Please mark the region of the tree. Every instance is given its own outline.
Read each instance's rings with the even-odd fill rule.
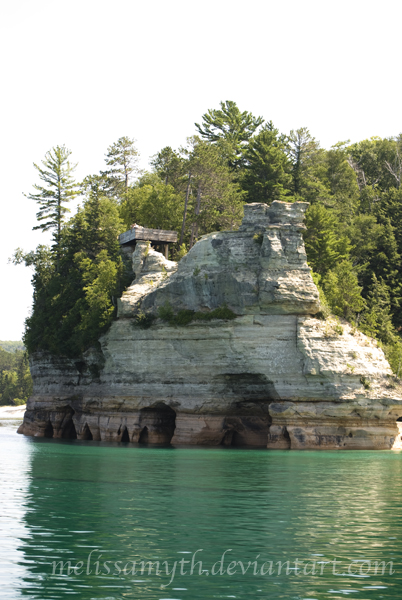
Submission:
[[[34,267],[34,299],[32,315],[27,319],[24,341],[29,352],[47,351],[55,355],[62,355],[77,357],[90,346],[96,343],[100,335],[107,329],[114,317],[116,309],[116,299],[132,278],[122,259],[117,235],[125,229],[120,219],[116,201],[90,194],[83,206],[62,230],[60,243],[61,249],[59,268],[55,269],[54,258],[46,247],[38,248],[36,252],[24,255],[20,251],[16,253],[14,261],[21,262]]]
[[[150,164],[166,185],[170,184],[176,189],[180,184],[183,173],[183,158],[169,146],[167,146],[151,158]]]
[[[377,338],[387,345],[395,342],[397,336],[394,328],[392,322],[390,295],[388,287],[382,279],[373,274],[371,288],[367,299],[368,309],[365,313],[361,323],[361,328],[366,334]]]
[[[113,197],[113,190],[114,188],[110,186],[110,181],[104,172],[103,174],[99,174],[89,175],[84,178],[80,185],[82,194],[85,196],[90,196],[93,198],[95,197],[99,199],[102,197]]]
[[[353,266],[350,260],[343,260],[332,270],[328,272],[323,281],[323,287],[326,299],[330,306],[333,313],[348,320],[355,319],[357,314],[361,312],[367,305],[361,295],[362,288],[358,284],[357,276],[353,269]]]
[[[134,145],[136,140],[126,137],[121,137],[115,143],[108,147],[106,158],[106,164],[111,168],[103,174],[107,176],[111,190],[118,197],[127,193],[130,181],[134,174],[138,174],[140,171],[138,166],[139,158],[139,153]]]
[[[234,101],[226,101],[220,103],[221,109],[209,109],[202,117],[202,124],[195,123],[196,128],[204,140],[220,145],[221,151],[228,161],[229,165],[232,169],[237,169],[243,165],[243,154],[248,142],[258,128],[265,120],[261,117],[255,117],[249,112],[245,111],[241,112]]]
[[[41,185],[33,184],[38,193],[25,195],[30,199],[34,200],[41,206],[36,216],[40,224],[32,228],[35,230],[40,229],[43,231],[54,230],[53,236],[55,241],[55,245],[56,253],[59,259],[59,247],[62,227],[66,213],[71,212],[65,205],[78,195],[77,187],[72,175],[76,165],[70,163],[69,158],[71,151],[62,146],[56,146],[46,153],[45,158],[42,162],[43,168],[34,163],[34,166],[39,173],[39,177],[46,187]]]
[[[134,222],[146,227],[171,230],[177,230],[180,228],[184,202],[182,195],[176,193],[172,185],[163,183],[157,174],[151,174],[147,173],[142,176],[137,185],[129,188],[126,199],[122,202],[120,210],[120,215],[125,224],[127,230]]]
[[[398,158],[400,150],[398,141],[392,138],[384,139],[377,137],[373,137],[368,140],[364,140],[348,147],[350,165],[355,170],[360,191],[362,191],[364,187],[369,186],[374,190],[386,190],[393,186],[397,187],[397,182],[399,169],[398,164]]]
[[[285,143],[279,136],[278,130],[274,128],[272,122],[263,127],[261,132],[251,139],[245,153],[246,167],[241,180],[242,186],[247,194],[247,202],[261,202],[270,203],[274,200],[293,201],[290,190],[292,178],[290,173],[291,165],[285,151]]]
[[[243,195],[239,186],[236,182],[233,173],[215,145],[202,140],[196,136],[188,139],[188,147],[185,151],[187,158],[186,166],[188,175],[183,216],[182,233],[185,229],[187,210],[191,216],[191,224],[189,245],[190,249],[198,238],[199,234],[203,234],[224,229],[232,229],[240,224],[243,212]],[[180,246],[184,237],[180,237]]]
[[[288,155],[292,163],[293,190],[296,195],[303,196],[305,191],[306,183],[308,176],[308,172],[316,161],[320,150],[319,143],[311,135],[308,128],[304,127],[296,130],[291,130],[287,140],[287,149]]]
[[[14,405],[25,404],[29,396],[32,392],[32,380],[30,374],[27,353],[23,350],[18,350],[14,352],[8,352],[0,348],[0,405]]]
[[[339,227],[339,221],[333,213],[320,204],[314,204],[307,209],[305,223],[307,228],[304,234],[304,239],[308,262],[314,272],[323,276],[340,261],[348,258],[351,247],[348,238],[344,235],[340,234]]]
[[[348,161],[348,149],[346,146],[348,142],[340,142],[332,146],[329,150],[324,152],[323,161],[325,172],[325,177],[324,182],[330,194],[329,203],[331,203],[342,222],[350,222],[358,211],[359,203],[359,190],[355,173]]]

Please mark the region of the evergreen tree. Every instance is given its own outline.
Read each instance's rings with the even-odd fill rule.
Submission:
[[[314,204],[307,209],[305,223],[307,228],[304,234],[304,239],[308,261],[314,272],[319,274],[324,275],[340,261],[348,258],[351,247],[348,238],[340,233],[339,228],[339,223],[335,215],[323,206],[319,204]]]
[[[339,142],[324,153],[323,160],[323,165],[325,169],[325,178],[322,179],[330,194],[327,202],[333,206],[340,220],[344,223],[350,223],[358,211],[359,203],[359,190],[355,173],[348,161],[348,150],[346,146],[347,142]]]
[[[388,287],[381,278],[379,280],[374,273],[367,300],[368,308],[360,324],[360,327],[364,333],[380,340],[386,344],[391,344],[395,342],[397,338],[395,330],[392,321],[390,296]]]
[[[59,258],[59,248],[61,235],[61,231],[66,213],[71,212],[65,205],[78,195],[77,187],[72,175],[76,165],[70,163],[69,158],[72,152],[63,146],[56,146],[46,153],[44,160],[42,160],[42,167],[34,163],[34,167],[38,171],[40,180],[46,185],[33,184],[38,193],[25,195],[30,199],[34,200],[39,204],[40,208],[36,216],[40,224],[32,228],[35,230],[40,229],[43,231],[53,230],[55,252]]]
[[[195,123],[196,128],[203,139],[219,145],[222,155],[228,160],[229,166],[233,169],[237,169],[243,166],[243,156],[247,144],[258,128],[264,121],[262,117],[255,117],[249,112],[245,111],[241,112],[234,101],[226,101],[220,103],[221,109],[209,109],[202,117],[202,124]]]
[[[15,260],[34,267],[34,301],[32,315],[26,320],[25,345],[30,353],[40,350],[75,357],[97,341],[100,334],[107,329],[115,315],[116,299],[131,279],[123,262],[117,237],[123,231],[124,227],[120,219],[115,201],[90,195],[84,205],[61,231],[61,257],[57,271],[48,249],[41,247],[34,253],[16,255]]]
[[[312,166],[317,162],[317,158],[320,154],[320,148],[318,142],[311,135],[308,129],[304,127],[295,131],[291,130],[287,140],[287,144],[286,149],[292,165],[293,192],[297,196],[305,196],[307,184]]]
[[[333,313],[348,320],[355,320],[357,314],[364,310],[366,304],[361,295],[362,288],[358,284],[357,276],[353,269],[353,266],[350,260],[343,260],[327,273],[323,281],[323,287],[325,295]]]
[[[23,350],[18,350],[14,352],[9,352],[0,347],[0,406],[5,405],[18,405],[25,404],[32,391],[32,380],[30,374],[27,352]]]
[[[87,175],[81,183],[81,190],[83,195],[87,197],[90,196],[93,198],[99,198],[106,197],[113,198],[114,194],[114,186],[111,186],[109,178],[104,173],[102,174]]]
[[[200,234],[227,229],[232,229],[240,224],[243,213],[243,195],[236,181],[232,172],[217,147],[195,136],[188,139],[188,147],[186,151],[187,160],[186,164],[188,173],[188,185],[186,191],[182,230],[185,231],[187,210],[189,211],[191,226],[189,244],[190,249],[197,240]]]
[[[107,171],[100,174],[107,176],[110,191],[117,197],[122,197],[127,193],[131,179],[135,174],[139,174],[140,170],[138,165],[139,159],[139,153],[135,146],[135,140],[125,136],[118,139],[115,143],[108,147],[106,158],[106,165],[111,168]]]
[[[261,132],[251,139],[245,153],[246,165],[241,181],[242,186],[247,195],[247,202],[264,202],[270,204],[273,200],[292,201],[290,189],[292,178],[290,173],[291,165],[285,153],[285,143],[280,137],[277,128],[276,130],[271,122],[263,127]]]
[[[182,182],[183,174],[183,158],[169,146],[163,148],[160,152],[153,156],[150,162],[155,171],[164,182],[166,185],[170,184],[177,190],[178,187],[183,188]]]

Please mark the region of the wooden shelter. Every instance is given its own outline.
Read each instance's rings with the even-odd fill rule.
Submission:
[[[127,251],[134,251],[135,247],[137,241],[150,241],[153,248],[163,253],[166,258],[168,259],[169,244],[177,242],[177,232],[175,231],[155,229],[146,228],[135,224],[130,228],[131,229],[119,235],[119,243],[123,248],[127,248]]]

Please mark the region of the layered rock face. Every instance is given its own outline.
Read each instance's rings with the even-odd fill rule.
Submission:
[[[307,262],[302,236],[304,213],[308,204],[275,202],[270,206],[259,204],[246,205],[243,223],[238,231],[214,233],[204,236],[178,264],[168,261],[145,242],[138,243],[133,256],[133,268],[136,278],[120,300],[117,320],[100,340],[100,346],[75,361],[38,354],[30,359],[34,388],[20,432],[29,435],[145,443],[193,444],[287,448],[386,449],[402,445],[396,421],[402,414],[401,388],[376,342],[335,319],[322,320],[313,316],[320,312],[319,298]],[[211,311],[229,318],[206,320]],[[181,315],[186,317],[187,325],[179,325]]]

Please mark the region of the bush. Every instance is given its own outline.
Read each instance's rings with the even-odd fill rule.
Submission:
[[[143,329],[149,329],[157,318],[158,317],[154,314],[150,313],[145,313],[141,311],[136,315],[134,322],[134,325],[139,327]]]
[[[262,246],[263,242],[263,234],[261,233],[257,233],[253,235],[253,238],[254,242],[261,246]]]
[[[210,321],[214,319],[229,320],[235,319],[238,316],[225,304],[209,312],[194,311],[189,309],[181,309],[175,314],[172,307],[169,303],[165,303],[162,307],[159,308],[158,314],[159,318],[167,322],[171,325],[184,326],[193,321]]]

